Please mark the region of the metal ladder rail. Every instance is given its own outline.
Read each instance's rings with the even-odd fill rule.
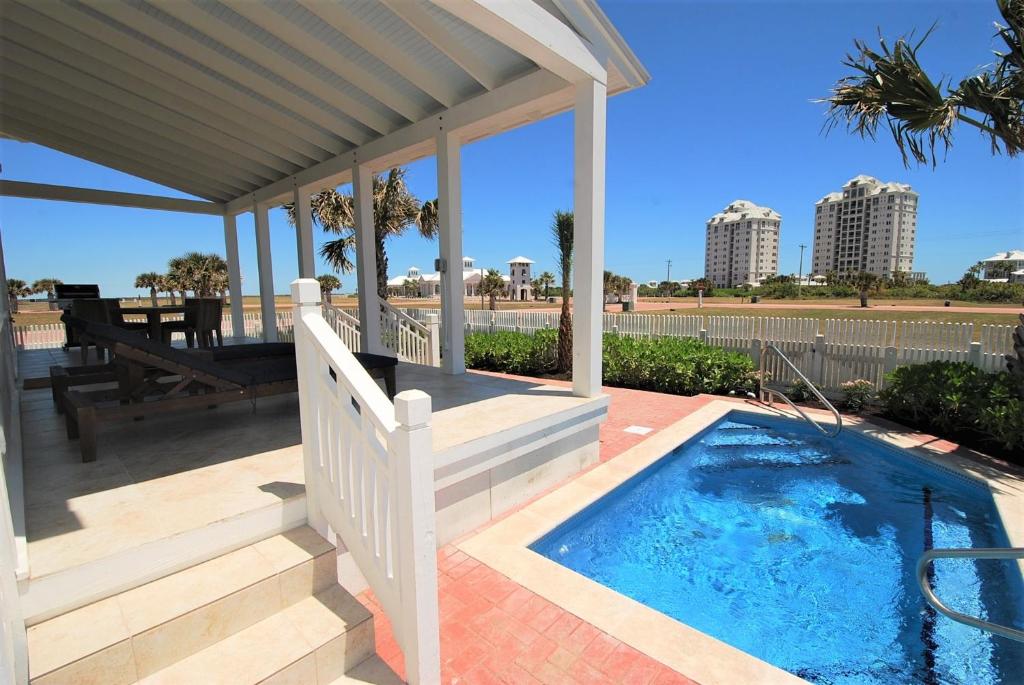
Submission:
[[[842,419],[840,414],[818,389],[791,361],[774,343],[766,343],[761,351],[759,368],[760,372],[762,400],[771,405],[773,396],[781,398],[806,421],[812,425],[820,432],[829,437],[836,437],[842,430]],[[815,396],[835,417],[835,424],[833,428],[827,429],[815,421],[793,402],[781,391],[766,386],[764,381],[767,368],[767,357],[770,352],[775,353],[797,376],[810,390]]]
[[[1024,548],[967,548],[965,549],[934,549],[926,551],[919,560],[917,566],[917,580],[921,591],[929,605],[944,615],[955,621],[1020,642],[1024,642],[1024,630],[1014,628],[994,623],[956,611],[946,606],[936,595],[928,580],[929,565],[935,560],[941,558],[991,559],[1010,560],[1024,560]]]

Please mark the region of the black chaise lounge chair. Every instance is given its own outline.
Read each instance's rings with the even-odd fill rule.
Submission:
[[[66,414],[68,438],[79,438],[82,461],[94,461],[96,457],[96,429],[99,422],[144,417],[297,391],[297,379],[294,344],[288,343],[265,343],[229,346],[205,350],[182,350],[137,335],[111,325],[86,321],[65,315],[64,320],[71,327],[97,341],[111,352],[112,359],[109,363],[92,367],[51,368],[51,381],[58,411]],[[396,390],[395,370],[397,358],[356,352],[356,357],[373,378],[384,378],[388,396],[393,400]],[[116,389],[76,391],[73,386],[117,382]]]
[[[67,317],[69,323],[113,353],[113,359],[106,367],[107,376],[94,375],[91,379],[97,382],[116,380],[117,388],[105,390],[81,391],[67,388],[59,402],[65,410],[68,438],[79,438],[82,461],[95,461],[97,447],[97,425],[103,422],[205,408],[229,402],[248,400],[297,391],[297,381],[294,347],[286,344],[273,346],[246,346],[249,350],[234,350],[229,359],[217,360],[210,354],[196,354],[143,338],[114,326]]]

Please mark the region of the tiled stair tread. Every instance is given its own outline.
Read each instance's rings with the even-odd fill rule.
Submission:
[[[297,663],[331,641],[360,626],[370,629],[373,625],[371,613],[340,586],[333,586],[314,597],[310,597],[139,681],[145,685],[177,685],[181,683],[238,684],[258,683]],[[372,652],[372,638],[364,642],[365,653],[347,655],[358,663]]]
[[[334,566],[333,546],[308,526],[301,526],[135,588],[45,621],[28,629],[28,643],[32,678],[48,673],[159,626],[166,624],[281,574],[296,573],[304,563],[323,561],[324,572],[308,575],[317,578],[316,585],[304,592],[300,582],[297,590],[279,593],[282,601],[267,614],[324,588]]]
[[[364,661],[336,680],[331,681],[328,685],[404,685],[404,683],[392,669],[375,654]]]

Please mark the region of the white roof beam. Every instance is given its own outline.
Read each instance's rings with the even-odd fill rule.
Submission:
[[[379,133],[386,133],[396,128],[397,124],[376,110],[338,91],[336,85],[307,70],[254,39],[237,27],[189,2],[168,2],[159,4],[159,8],[230,49],[307,92]]]
[[[102,116],[97,116],[71,102],[55,100],[46,102],[40,100],[23,85],[11,78],[5,78],[0,84],[0,113],[9,111],[17,117],[19,113],[30,115],[34,121],[37,113],[58,123],[62,130],[77,129],[106,142],[115,151],[124,146],[139,150],[158,150],[163,159],[180,169],[185,169],[214,184],[240,189],[241,193],[263,184],[252,177],[242,178],[231,170],[210,164],[203,156],[189,154],[179,145],[162,139],[125,122],[118,122],[112,125]]]
[[[360,17],[344,2],[326,3],[319,0],[297,0],[310,12],[317,15],[325,22],[358,46],[378,59],[445,107],[450,107],[460,99],[460,93],[449,82],[423,66],[406,52],[403,47],[387,37],[374,26]]]
[[[88,92],[91,98],[102,98],[122,107],[126,107],[167,125],[186,132],[188,136],[202,140],[207,144],[230,151],[240,159],[247,159],[246,164],[251,171],[270,178],[292,172],[300,167],[263,152],[251,145],[215,130],[203,123],[169,110],[125,89],[93,77],[49,56],[45,56],[0,37],[0,54],[11,61]]]
[[[10,118],[22,121],[29,121],[38,126],[57,131],[69,139],[85,144],[95,145],[143,165],[151,164],[152,156],[139,150],[125,139],[119,139],[116,135],[85,122],[46,110],[27,109],[9,101],[0,104],[0,124]],[[160,163],[163,168],[181,178],[193,178],[207,188],[230,195],[246,192],[249,187],[245,184],[236,184],[220,178],[209,176],[197,170],[193,165],[187,164],[183,165],[168,157],[161,157]]]
[[[489,118],[515,111],[515,117],[531,110],[535,102],[570,87],[561,79],[548,72],[538,70],[504,85],[493,91],[489,91],[421,121],[382,137],[356,149],[339,155],[258,190],[230,201],[226,211],[231,213],[244,211],[255,202],[270,203],[287,198],[295,186],[335,186],[351,179],[351,169],[354,164],[372,164],[411,148],[421,148],[432,153],[435,138],[439,128],[454,132]]]
[[[555,74],[572,83],[588,79],[604,83],[607,79],[606,69],[591,52],[585,41],[571,29],[534,2],[509,2],[505,0],[429,0],[434,4]]]
[[[604,65],[610,60],[625,80],[627,87],[635,88],[643,85],[650,80],[650,76],[611,23],[593,0],[552,0],[569,21],[585,36],[599,36],[597,42],[589,41],[594,53]]]
[[[198,154],[222,157],[234,166],[262,179],[271,180],[287,172],[270,168],[241,155],[221,144],[230,142],[223,136],[210,136],[201,127],[198,136],[196,122],[185,117],[161,117],[165,113],[148,100],[141,100],[116,88],[104,88],[88,76],[63,68],[54,73],[53,66],[41,60],[33,60],[32,66],[8,49],[0,49],[0,59],[5,63],[4,78],[23,82],[42,96],[73,97],[79,101],[88,102],[91,109],[98,110],[111,118],[136,123],[141,128],[153,131],[155,135],[170,140],[180,141],[183,148],[194,145]],[[7,44],[0,38],[0,48]],[[141,113],[144,117],[137,117],[132,113]]]
[[[419,103],[382,83],[377,76],[365,68],[340,54],[335,48],[323,42],[291,22],[267,5],[246,0],[221,0],[233,10],[280,40],[340,77],[409,121],[416,121],[430,114],[430,110],[425,110]]]
[[[220,203],[159,196],[44,184],[7,180],[0,180],[0,196],[70,202],[179,212],[210,215],[224,215],[224,205]]]
[[[465,71],[486,89],[493,90],[499,85],[500,75],[478,55],[466,47],[445,27],[439,23],[424,9],[412,0],[381,0],[386,6]]]
[[[197,185],[191,180],[178,177],[160,169],[140,164],[108,150],[81,143],[61,134],[32,123],[6,117],[0,126],[0,130],[25,140],[29,140],[65,153],[95,162],[105,166],[179,190],[208,200],[222,202],[230,196]]]
[[[5,20],[17,26],[18,33],[25,37],[22,43],[49,54],[62,54],[75,50],[74,64],[79,68],[96,73],[109,73],[108,80],[115,81],[132,92],[146,95],[155,102],[204,122],[226,135],[256,142],[268,153],[301,167],[323,158],[323,154],[306,155],[278,142],[291,137],[281,131],[267,132],[265,127],[253,126],[253,116],[244,116],[233,119],[225,116],[209,105],[217,101],[187,83],[161,72],[152,75],[153,69],[132,59],[127,55],[79,32],[12,4],[5,12]],[[131,70],[116,68],[110,65],[129,65]]]
[[[32,6],[32,11],[49,18],[49,28],[56,28],[61,23],[68,24],[91,40],[94,47],[109,46],[122,52],[134,61],[133,71],[152,83],[165,84],[175,92],[189,93],[194,100],[201,101],[231,121],[246,121],[263,135],[284,139],[298,138],[291,143],[297,152],[314,159],[322,158],[322,151],[335,155],[348,145],[347,141],[329,134],[299,118],[279,110],[245,91],[217,79],[203,71],[127,33],[107,24],[71,5],[52,3],[38,3]]]
[[[169,47],[185,54],[234,81],[274,101],[283,103],[297,114],[354,144],[360,144],[370,139],[370,135],[355,123],[339,117],[231,59],[201,42],[174,29],[136,7],[118,2],[89,2],[91,7]]]

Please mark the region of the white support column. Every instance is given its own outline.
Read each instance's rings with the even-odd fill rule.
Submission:
[[[253,209],[255,226],[259,279],[259,289],[262,321],[263,337],[264,342],[274,342],[278,341],[275,300],[274,294],[269,222],[268,206],[254,203]]]
[[[446,374],[465,374],[464,288],[462,258],[461,155],[460,143],[455,135],[442,130],[436,136],[439,218],[439,253],[446,266],[446,274],[442,275],[441,310],[441,369]]]
[[[600,395],[602,375],[602,314],[604,246],[606,106],[606,85],[590,80],[576,83],[574,120],[574,239],[573,308],[573,391],[576,396],[591,397]]]
[[[226,257],[228,268],[228,273],[232,330],[232,336],[244,336],[243,299],[241,284],[241,278],[237,236],[236,215],[230,214],[223,215]]]
[[[295,186],[293,196],[293,200],[296,211],[296,223],[299,278],[315,278],[315,267],[312,218],[310,207],[310,199],[312,194],[309,186],[303,187]]]
[[[377,290],[376,267],[376,245],[373,200],[373,176],[370,167],[363,165],[355,165],[352,170],[354,210],[356,227],[357,271],[361,350],[372,354],[386,354],[381,339],[380,308]]]

